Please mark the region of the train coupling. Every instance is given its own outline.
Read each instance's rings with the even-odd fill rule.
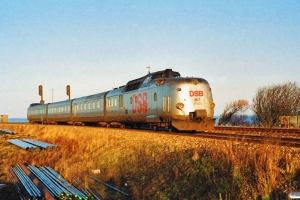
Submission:
[[[207,118],[207,111],[204,109],[200,109],[198,110],[193,111],[195,112],[190,112],[189,115],[191,120],[196,121],[202,121]]]

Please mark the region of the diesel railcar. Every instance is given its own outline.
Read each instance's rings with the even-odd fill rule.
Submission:
[[[125,86],[122,86],[109,91],[64,101],[45,104],[31,104],[28,109],[27,115],[29,123],[60,124],[87,125],[116,126],[124,127],[127,126],[149,126],[156,130],[159,128],[166,128],[170,130],[192,130],[190,131],[213,129],[215,124],[214,113],[214,104],[210,85],[205,79],[201,78],[189,77],[185,78],[181,77],[179,72],[173,71],[170,69],[150,73],[140,78],[129,81]]]

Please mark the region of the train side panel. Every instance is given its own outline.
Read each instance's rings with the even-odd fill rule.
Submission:
[[[71,121],[72,119],[71,112],[72,106],[71,104],[72,100],[67,100],[65,101],[57,102],[49,104],[48,105],[48,123],[56,124],[59,123],[67,123]]]
[[[85,97],[77,98],[72,101],[72,122],[76,124],[93,123],[97,123],[105,120],[105,96],[108,92],[104,92],[102,93],[96,94]]]
[[[29,108],[27,110],[27,118],[30,123],[47,123],[47,110],[48,104],[41,104],[35,103],[37,104],[31,104]]]

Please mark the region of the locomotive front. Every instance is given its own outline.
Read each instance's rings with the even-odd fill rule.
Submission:
[[[174,109],[170,109],[171,125],[178,130],[205,130],[214,128],[215,120],[213,117],[214,113],[214,109],[215,105],[213,101],[212,92],[209,83],[205,79],[199,78],[175,78],[166,80],[166,88],[169,88],[169,90],[163,93],[169,93],[169,97],[166,97],[166,104],[171,104],[169,105]]]

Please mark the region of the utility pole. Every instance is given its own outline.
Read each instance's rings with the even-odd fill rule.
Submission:
[[[151,66],[147,66],[146,68],[148,69],[148,74],[150,74],[150,70]]]
[[[52,104],[53,102],[53,93],[54,89],[52,87],[51,91],[52,89]]]
[[[44,104],[43,95],[43,86],[41,85],[39,85],[38,89],[39,87],[39,94],[41,97],[40,104]]]

